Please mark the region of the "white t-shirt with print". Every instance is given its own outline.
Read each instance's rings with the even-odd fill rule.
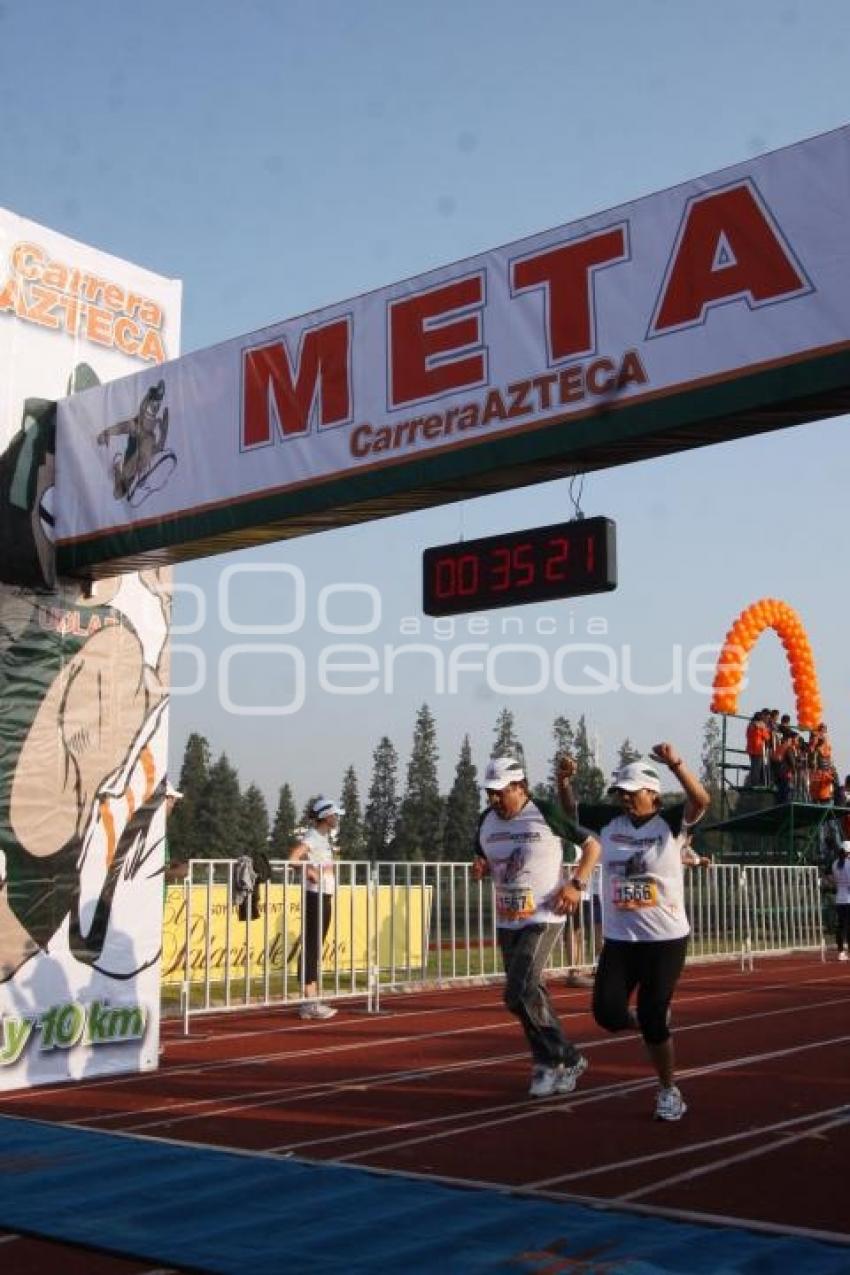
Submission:
[[[676,806],[658,812],[648,820],[636,826],[627,815],[620,813],[600,828],[603,906],[603,932],[606,939],[625,941],[659,941],[683,938],[691,932],[685,908],[682,851],[688,837],[684,821],[684,806]]]
[[[513,818],[503,819],[493,810],[486,811],[479,826],[478,836],[480,848],[489,863],[494,889],[498,927],[509,929],[519,929],[532,924],[563,924],[565,917],[553,911],[552,905],[564,881],[564,841],[579,842],[584,839],[575,825],[559,810],[548,802],[530,799]]]

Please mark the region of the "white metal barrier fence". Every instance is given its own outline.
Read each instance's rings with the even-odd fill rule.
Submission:
[[[309,938],[318,971],[317,999],[359,998],[370,1012],[379,1009],[381,994],[406,988],[501,977],[491,882],[474,882],[470,862],[338,862],[333,865],[333,889],[327,934],[314,924]],[[271,879],[259,884],[252,895],[238,907],[233,860],[190,861],[185,881],[167,890],[163,954],[163,1011],[181,1012],[187,1033],[193,1016],[249,1006],[296,1004],[305,1001],[306,979],[303,927],[310,885],[308,864],[273,862]],[[755,955],[798,949],[824,950],[818,871],[813,867],[719,865],[685,870],[686,903],[692,926],[690,961],[735,958],[751,965]],[[555,972],[592,970],[601,940],[601,901],[593,888],[576,919],[567,923],[549,967]]]

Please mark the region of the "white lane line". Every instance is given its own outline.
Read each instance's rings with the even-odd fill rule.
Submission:
[[[163,1120],[121,1127],[135,1130],[177,1124],[276,1105],[282,1106],[351,1088],[379,1088],[384,1084],[397,1084],[399,1080],[424,1078],[447,1071],[475,1070],[481,1067],[524,1058],[526,1053],[513,1053],[494,1058],[475,1058],[449,1065],[390,1074],[382,1073],[366,1078],[351,1077],[323,1083],[295,1086],[291,1083],[253,1091],[249,1099],[240,1092],[184,1101],[174,1100],[134,1109],[133,1117],[162,1114]],[[439,1039],[510,1029],[510,1021],[503,1016],[496,1023],[388,1038],[366,1043],[349,1043],[288,1053],[283,1061],[359,1052],[365,1048],[388,1048],[393,1045],[420,1044]],[[846,996],[828,1000],[730,1017],[677,1027],[676,1034],[733,1025],[740,1022],[811,1011],[835,1005],[846,1006]],[[127,1111],[110,1111],[65,1122],[72,1127],[96,1127],[103,1122],[126,1119]],[[578,1049],[591,1049],[622,1044],[635,1038],[629,1033],[621,1033],[590,1041],[576,1041]],[[715,999],[713,994],[699,1000]]]
[[[790,1236],[821,1241],[850,1247],[850,1234],[777,1223],[742,1216],[713,1214],[664,1206],[613,1200],[609,1198],[571,1192],[539,1191],[523,1186],[510,1185],[500,1181],[457,1177],[452,1175],[381,1167],[371,1165],[362,1169],[358,1166],[341,1164],[340,1169],[348,1169],[356,1173],[365,1171],[371,1175],[479,1190],[515,1198],[543,1199],[589,1206],[597,1212],[627,1213],[642,1217],[668,1218],[704,1226],[709,1225],[745,1229],[776,1236]],[[294,1162],[312,1164],[309,1160],[299,1161],[296,1157]]]
[[[385,1038],[377,1037],[323,1048],[316,1047],[284,1053],[279,1050],[233,1059],[211,1061],[207,1063],[190,1063],[167,1069],[168,1078],[211,1072],[219,1072],[249,1066],[261,1066],[304,1056],[320,1056],[327,1053],[383,1048],[387,1042]],[[498,1021],[491,1024],[467,1026],[454,1031],[471,1034],[481,1031],[497,1030],[510,1022],[500,1001],[487,1001],[468,1006],[441,1008],[393,1014],[396,1021],[406,1018],[419,1018],[439,1014],[446,1016],[456,1013],[467,1013],[485,1010],[499,1015]],[[734,997],[744,991],[748,997],[753,988],[738,987],[693,995],[676,996],[675,1006],[700,1004],[706,1001]],[[815,987],[825,983],[834,984],[835,978],[825,977],[791,984],[784,982],[761,985],[760,991],[799,991],[804,987]],[[446,1030],[398,1037],[399,1041],[427,1041],[450,1033]],[[561,993],[555,992],[553,998],[561,1013],[573,1012],[563,1006],[568,994],[566,989]],[[163,1075],[160,1071],[133,1076],[135,1082]],[[280,1029],[281,1033],[300,1032],[306,1030],[303,1025]],[[580,1012],[589,1014],[590,1006],[586,998]],[[746,1019],[748,1014],[727,1020],[734,1023]],[[92,1088],[104,1087],[104,1083],[93,1082]],[[794,1012],[796,1006],[787,1010],[778,1012]],[[118,1078],[113,1083],[122,1083]],[[845,1003],[841,1001],[823,1003]],[[579,994],[573,991],[573,998]]]
[[[384,1155],[422,1143],[432,1143],[461,1135],[465,1137],[539,1114],[560,1110],[569,1113],[576,1107],[608,1100],[612,1097],[658,1086],[655,1076],[645,1080],[606,1086],[564,1097],[559,1104],[540,1110],[539,1105],[523,1109],[505,1117],[467,1124],[385,1145],[373,1146],[364,1150],[333,1158],[334,1163],[352,1162],[365,1156]],[[681,1073],[682,1078],[693,1078],[806,1052],[810,1050],[850,1042],[850,1035],[807,1043],[798,1046],[751,1055],[743,1055],[717,1063],[689,1069]]]
[[[370,1091],[405,1082],[414,1082],[450,1072],[475,1071],[488,1066],[493,1066],[528,1058],[524,1050],[494,1057],[466,1059],[452,1064],[438,1064],[431,1067],[387,1073],[376,1073],[370,1076],[310,1084],[276,1086],[272,1089],[255,1091],[247,1098],[241,1093],[178,1102],[162,1103],[133,1111],[133,1117],[162,1114],[164,1119],[126,1125],[127,1112],[111,1112],[67,1122],[72,1127],[94,1127],[108,1120],[122,1120],[121,1127],[134,1132],[204,1120],[273,1106],[278,1108],[349,1090]],[[679,1028],[680,1032],[702,1030],[739,1021],[750,1021],[755,1017],[773,1017],[800,1012],[800,1006],[787,1009],[764,1011],[762,1015],[745,1014],[733,1020],[725,1019]],[[505,1028],[505,1023],[501,1022],[484,1028],[458,1029],[421,1036],[402,1037],[384,1044],[421,1042],[440,1038]],[[578,1049],[586,1050],[613,1047],[634,1039],[630,1034],[621,1033],[590,1041],[576,1041]],[[333,1047],[320,1051],[305,1051],[307,1057],[350,1050],[351,1045]],[[802,1008],[812,1010],[835,1004],[845,1007],[846,997],[834,1001],[811,1003]],[[288,1059],[302,1055],[286,1055]]]
[[[243,1095],[237,1092],[228,1095],[158,1104],[153,1106],[133,1109],[133,1115],[165,1113],[178,1113],[194,1108],[221,1106],[221,1111],[201,1111],[184,1118],[205,1118],[210,1114],[221,1114],[271,1105],[278,1102],[283,1105],[306,1098],[367,1086],[373,1081],[390,1083],[449,1070],[456,1070],[496,1064],[503,1061],[527,1057],[527,1053],[523,1051],[484,1060],[466,1060],[453,1064],[438,1064],[431,1068],[378,1073],[364,1078],[353,1076],[335,1081],[290,1083],[263,1090],[252,1090],[250,1099],[239,1103]],[[459,1028],[422,1035],[400,1036],[369,1044],[369,1048],[412,1044],[488,1031],[504,1030],[507,1024],[503,1020],[485,1027]],[[283,1056],[286,1062],[361,1051],[364,1047],[361,1043],[338,1045],[295,1052]],[[109,1119],[126,1119],[127,1110],[114,1111],[66,1122],[70,1125],[93,1125]],[[173,1123],[184,1119],[177,1114]],[[239,1105],[228,1106],[234,1098]]]
[[[6,1244],[15,1242],[21,1239],[21,1236],[14,1234],[0,1235],[0,1244]]]
[[[329,1051],[319,1049],[299,1050],[291,1054],[282,1054],[280,1050],[242,1057],[187,1063],[161,1070],[92,1079],[74,1083],[74,1094],[99,1091],[118,1086],[162,1083],[163,1073],[170,1079],[182,1076],[191,1076],[251,1066],[277,1063],[283,1058],[317,1055],[347,1049],[383,1048],[384,1040],[377,1038],[334,1047]],[[705,994],[676,996],[676,1005],[694,1004],[705,1000],[732,997],[742,993],[749,997],[753,992],[788,991],[835,982],[835,977],[826,976],[795,981],[741,984],[737,987]],[[502,1015],[500,1022],[505,1024],[504,1010],[499,1001],[488,1000],[460,1006],[450,1005],[392,1012],[395,1020],[488,1010]],[[687,988],[707,982],[715,982],[719,973],[729,972],[737,978],[754,977],[742,973],[735,962],[723,962],[709,967],[702,965],[695,967],[708,973],[687,977]],[[246,1035],[271,1036],[286,1036],[311,1030],[300,1022],[252,1033],[236,1032],[213,1037],[216,1043],[244,1039]],[[27,1102],[33,1096],[29,1090],[2,1095],[2,1103]],[[68,1092],[67,1082],[39,1087],[38,1094],[42,1096]],[[570,989],[556,990],[553,998],[561,1007],[570,993]],[[810,968],[813,962],[806,961],[787,969],[789,974]],[[287,1006],[270,1006],[263,1009],[286,1012]],[[428,1040],[430,1036],[412,1035],[409,1040]],[[569,1003],[579,997],[579,991],[572,990]],[[455,989],[444,989],[447,999],[455,994]],[[490,1027],[470,1027],[467,1031],[490,1030]],[[193,1044],[200,1038],[196,1037],[180,1043]]]
[[[300,1152],[308,1148],[329,1143],[341,1143],[375,1136],[398,1129],[421,1126],[425,1127],[435,1123],[446,1122],[454,1118],[450,1114],[421,1121],[413,1121],[378,1129],[374,1128],[284,1144],[269,1149],[278,1152]],[[587,1051],[635,1039],[622,1033],[590,1042],[579,1042],[577,1047]],[[798,1012],[798,1006],[793,1009],[766,1011],[760,1015],[745,1015],[733,1020],[717,1020],[724,1025],[730,1022],[750,1021],[756,1017],[769,1017]],[[445,1070],[475,1069],[480,1066],[492,1065],[494,1060],[488,1059],[477,1062],[465,1062],[453,1065]],[[679,1033],[714,1027],[719,1024],[710,1022],[678,1029]],[[809,1005],[805,1008],[817,1009],[825,1005],[846,1005],[846,997],[838,1000]],[[421,1073],[411,1073],[412,1079],[428,1078],[429,1074],[439,1074],[441,1069],[424,1069]],[[527,1054],[523,1052],[495,1060],[498,1063],[512,1059],[527,1058]],[[610,1086],[610,1092],[623,1092],[624,1082],[616,1082]],[[644,1088],[655,1083],[654,1078],[646,1081],[637,1082],[635,1087]],[[529,1109],[540,1109],[539,1099],[528,1104]],[[374,1088],[381,1088],[381,1081],[378,1077]],[[483,1112],[477,1111],[468,1113],[472,1117]],[[497,1111],[501,1109],[497,1107],[489,1110]],[[697,1074],[686,1072],[681,1075]],[[345,1087],[354,1088],[358,1086],[350,1085]]]
[[[179,1066],[166,1068],[168,1079],[180,1076],[195,1076],[250,1066],[261,1066],[291,1057],[307,1057],[314,1052],[319,1057],[326,1049],[306,1049],[289,1054],[276,1050],[272,1052],[253,1054],[240,1058],[225,1058],[208,1062],[186,1062]],[[758,983],[704,995],[677,997],[677,1005],[737,995],[739,993],[786,991],[836,981],[831,977],[818,978],[805,978],[790,985],[788,978],[782,982]],[[154,1071],[133,1072],[116,1076],[99,1076],[92,1080],[75,1081],[73,1094],[97,1093],[102,1090],[124,1086],[130,1081],[135,1086],[146,1084],[162,1084],[163,1072],[160,1068]],[[449,1003],[420,1010],[407,1010],[393,1011],[394,1020],[437,1015],[465,1014],[480,1010],[503,1011],[501,1000],[491,1000],[456,1006]],[[715,981],[719,973],[730,972],[736,978],[744,978],[735,959],[715,964],[695,966],[695,974],[687,976],[687,987]],[[246,1035],[290,1035],[311,1029],[300,1022],[249,1033],[242,1030],[213,1037],[216,1043],[245,1039]],[[353,1052],[384,1046],[384,1040],[379,1038],[333,1047],[341,1051],[351,1048]],[[26,1104],[32,1100],[31,1090],[24,1090],[14,1093],[1,1095],[0,1103]],[[38,1095],[49,1098],[51,1094],[68,1094],[68,1082],[63,1081],[59,1084],[38,1086]],[[245,1006],[246,1015],[260,1009],[272,1012],[288,1012],[288,1006]],[[783,969],[789,974],[810,968],[812,961],[802,960]],[[446,988],[439,994],[445,996],[447,1003],[458,992],[469,992],[469,988]],[[560,1005],[567,997],[569,989],[564,988],[553,997]],[[427,995],[421,992],[405,993],[404,998]],[[193,1044],[201,1037],[191,1037],[180,1043]],[[576,991],[571,991],[571,1002],[581,994]],[[409,1039],[430,1039],[413,1035]],[[493,982],[492,987],[498,989],[498,984]]]
[[[766,1155],[795,1144],[806,1138],[815,1136],[843,1126],[850,1123],[850,1111],[845,1111],[845,1115],[769,1143],[762,1147],[753,1148],[733,1156],[727,1157],[668,1178],[659,1180],[651,1184],[616,1197],[616,1200],[630,1201],[639,1199],[643,1196],[653,1194],[667,1187],[723,1170],[724,1168]]]
[[[663,1151],[598,1165],[592,1168],[579,1170],[525,1184],[528,1189],[541,1190],[572,1181],[583,1181],[588,1178],[637,1167],[643,1167],[667,1159],[694,1154],[708,1149],[743,1141],[751,1140],[841,1114],[850,1115],[850,1108],[846,1103],[838,1106],[766,1125],[749,1126],[746,1130],[712,1139],[683,1144]]]

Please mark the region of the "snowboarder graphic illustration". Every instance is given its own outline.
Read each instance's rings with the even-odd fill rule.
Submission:
[[[154,492],[161,489],[175,468],[177,461],[174,452],[165,448],[168,431],[169,409],[162,406],[165,393],[165,382],[161,380],[146,390],[135,416],[107,427],[98,434],[97,443],[106,447],[114,436],[127,436],[123,455],[116,454],[112,461],[113,491],[116,500],[126,499],[133,507],[142,503]]]

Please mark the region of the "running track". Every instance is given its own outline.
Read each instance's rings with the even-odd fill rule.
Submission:
[[[0,1096],[0,1113],[98,1130],[368,1167],[385,1172],[497,1187],[694,1221],[801,1234],[850,1245],[850,1223],[845,1192],[850,1116],[850,965],[800,955],[760,961],[752,973],[731,964],[688,967],[674,1004],[680,1083],[690,1108],[681,1124],[657,1124],[650,1119],[655,1089],[637,1036],[601,1034],[588,1012],[588,992],[552,984],[555,1000],[569,1033],[591,1060],[576,1094],[545,1101],[527,1099],[529,1063],[519,1028],[501,1006],[499,986],[474,986],[391,997],[377,1017],[348,1005],[329,1023],[302,1022],[290,1011],[259,1010],[196,1020],[188,1040],[167,1023],[163,1064],[159,1072]],[[61,1275],[151,1275],[151,1264],[107,1257],[0,1233],[0,1263],[15,1275],[49,1270]]]

